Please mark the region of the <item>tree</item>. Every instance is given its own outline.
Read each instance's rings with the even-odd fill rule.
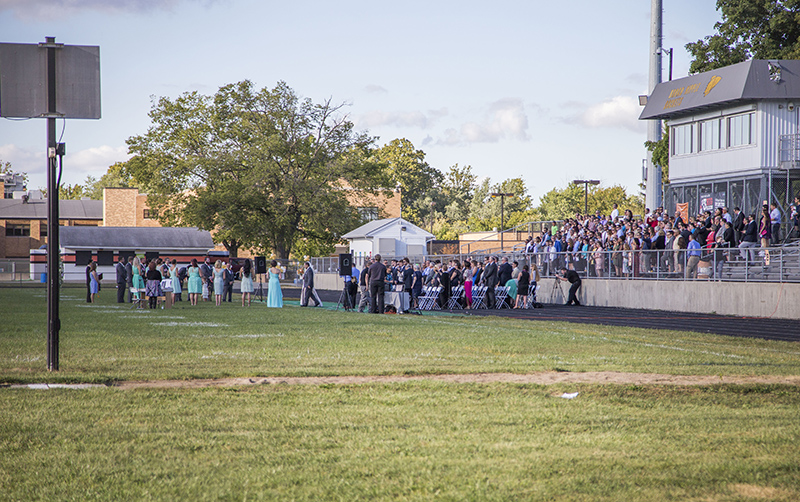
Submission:
[[[501,197],[491,197],[491,193],[513,193],[514,197],[506,197],[502,201],[504,216],[503,228],[507,229],[511,226],[523,223],[518,215],[531,209],[531,200],[524,182],[523,178],[512,178],[493,185],[490,183],[490,179],[486,178],[475,190],[470,205],[468,224],[471,231],[484,231],[501,227]]]
[[[186,93],[173,100],[162,97],[155,102],[150,112],[152,124],[145,134],[128,138],[129,152],[135,156],[125,166],[133,180],[148,191],[148,204],[159,210],[159,218],[164,224],[192,225],[211,231],[232,253],[242,245],[286,260],[299,240],[322,249],[331,250],[342,234],[352,229],[359,221],[356,209],[348,203],[343,185],[358,189],[375,190],[386,188],[379,164],[372,160],[374,139],[363,133],[355,133],[352,124],[341,112],[344,105],[333,105],[330,100],[317,104],[308,99],[300,99],[285,82],[280,82],[272,89],[256,90],[251,82],[247,80],[222,87],[214,96],[205,96],[196,92]]]
[[[662,180],[663,184],[669,184],[669,161],[670,139],[670,131],[668,126],[665,125],[660,140],[655,142],[651,141],[645,141],[645,147],[653,153],[652,158],[653,164],[661,166]]]
[[[534,211],[543,221],[555,221],[573,217],[578,213],[583,213],[586,200],[584,185],[569,183],[564,189],[555,188],[548,192],[540,198],[540,204]],[[625,188],[619,185],[604,188],[599,185],[589,186],[588,199],[588,207],[591,214],[598,210],[605,215],[611,214],[613,203],[618,204],[620,210],[629,209],[635,214],[643,214],[643,202],[639,196],[630,196],[626,194]]]
[[[401,188],[402,204],[402,216],[413,223],[423,225],[430,214],[430,205],[424,200],[434,198],[432,191],[440,191],[439,185],[442,179],[442,174],[426,162],[424,151],[415,149],[414,145],[408,140],[403,138],[393,140],[379,149],[375,153],[376,161],[384,165],[393,186]]]
[[[689,68],[690,74],[707,71],[752,59],[800,59],[800,0],[717,0],[717,10],[721,11],[722,21],[715,23],[716,33],[696,42],[687,44],[686,48],[694,58]]]

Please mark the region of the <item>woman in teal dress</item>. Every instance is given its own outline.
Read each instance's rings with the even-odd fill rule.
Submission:
[[[187,284],[189,296],[190,304],[196,307],[199,295],[202,293],[202,279],[200,275],[200,270],[196,259],[191,259],[191,265],[188,270],[188,284]]]
[[[281,271],[277,266],[278,265],[276,261],[272,260],[270,270],[269,268],[268,296],[267,307],[282,308],[283,304],[282,299],[282,294],[279,282]]]
[[[216,306],[220,306],[222,302],[222,297],[224,286],[224,268],[221,260],[217,260],[214,265],[214,272],[213,270],[214,278],[213,287],[215,296]]]
[[[140,260],[138,257],[134,257],[132,265],[132,287],[135,292],[137,299],[141,299],[145,291],[145,282],[142,273],[142,269]]]
[[[174,298],[174,301],[181,301],[182,286],[181,281],[178,270],[177,261],[176,259],[172,259],[169,268],[169,274],[171,281]]]

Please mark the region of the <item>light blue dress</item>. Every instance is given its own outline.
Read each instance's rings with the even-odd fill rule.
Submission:
[[[241,293],[254,293],[254,286],[252,278],[252,271],[250,276],[244,276],[244,272],[242,272],[240,289]]]
[[[182,292],[181,287],[181,281],[179,277],[177,265],[176,265],[169,268],[169,270],[172,286],[173,294],[179,294]]]
[[[215,295],[222,295],[224,288],[224,282],[223,277],[224,269],[218,269],[214,268],[214,279],[213,286]]]
[[[269,277],[268,288],[268,296],[267,307],[282,308],[283,304],[282,299],[282,294],[279,281],[279,275],[271,272],[268,272]]]

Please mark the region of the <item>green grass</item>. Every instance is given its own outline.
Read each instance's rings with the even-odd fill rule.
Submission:
[[[493,318],[469,318],[457,316],[376,316],[319,309],[301,309],[290,303],[283,309],[270,309],[258,304],[246,309],[234,302],[218,308],[208,302],[193,308],[184,301],[171,310],[137,311],[113,302],[114,291],[104,291],[100,304],[86,305],[81,289],[65,289],[61,305],[60,372],[46,372],[46,315],[44,289],[0,288],[0,319],[10,319],[0,329],[0,382],[100,382],[137,379],[172,379],[247,376],[366,375],[501,372],[526,373],[540,371],[616,371],[696,375],[800,375],[800,349],[797,344],[679,332]]]
[[[506,384],[478,385],[419,382],[393,385],[311,386],[259,386],[227,389],[122,391],[114,389],[32,391],[9,389],[0,394],[0,495],[3,500],[476,500],[749,500],[738,493],[748,489],[768,493],[766,500],[797,500],[800,495],[800,420],[800,389],[793,387],[724,387],[683,388],[604,386],[552,387]],[[581,390],[574,401],[552,397],[566,390]]]
[[[800,500],[800,386],[785,385],[646,386],[579,384],[545,386],[504,383],[470,384],[415,381],[393,384],[329,385],[256,385],[231,388],[121,390],[113,387],[41,390],[0,388],[0,500],[502,500],[701,501]],[[797,344],[679,332],[457,316],[373,316],[316,309],[251,307],[178,304],[176,309],[142,313],[118,307],[106,290],[99,305],[86,306],[80,289],[63,290],[60,372],[45,372],[45,300],[42,288],[0,288],[0,382],[105,382],[119,380],[240,376],[365,375],[551,371],[617,371],[695,375],[800,375],[800,349]],[[581,392],[572,400],[560,399],[560,393]]]

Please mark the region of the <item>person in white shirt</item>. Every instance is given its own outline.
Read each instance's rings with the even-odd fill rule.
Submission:
[[[619,213],[618,206],[615,202],[612,206],[613,210],[612,208],[611,217],[612,221],[616,221],[619,216]]]
[[[771,209],[770,214],[771,226],[772,224],[771,233],[771,245],[776,245],[780,244],[781,213],[776,204],[773,203],[769,205]]]

